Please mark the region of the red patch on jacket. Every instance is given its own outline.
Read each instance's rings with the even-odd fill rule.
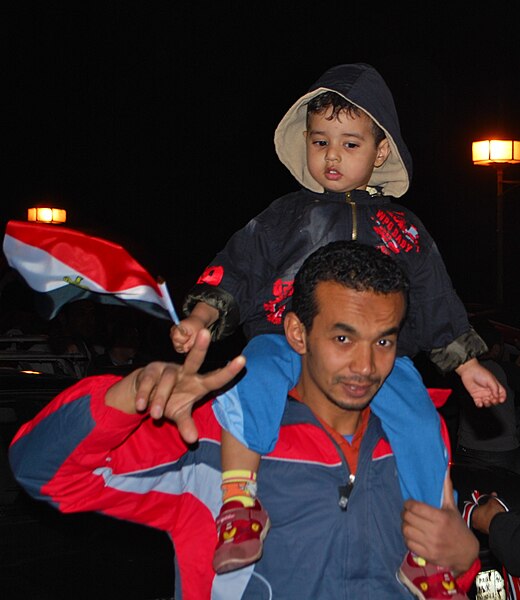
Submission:
[[[224,273],[224,268],[221,266],[211,266],[206,268],[202,275],[198,278],[197,284],[205,283],[209,285],[218,286],[222,280]]]
[[[383,439],[380,439],[373,451],[372,455],[372,459],[375,460],[387,457],[388,456],[392,456],[393,452],[389,442]]]
[[[286,308],[286,301],[293,293],[293,280],[289,281],[285,281],[279,279],[274,282],[272,292],[274,297],[275,298],[264,303],[264,309],[266,313],[266,317],[269,322],[277,325],[281,324],[283,315]]]

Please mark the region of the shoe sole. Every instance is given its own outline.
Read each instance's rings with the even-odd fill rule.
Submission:
[[[240,569],[256,562],[261,558],[263,551],[263,542],[270,528],[270,520],[268,519],[259,537],[259,538],[262,543],[260,547],[259,552],[255,555],[246,559],[230,559],[219,566],[218,570],[214,570],[218,575],[222,574]]]
[[[400,569],[396,574],[396,577],[401,584],[406,587],[407,590],[411,593],[417,598],[421,600],[427,600],[420,590],[408,579]]]

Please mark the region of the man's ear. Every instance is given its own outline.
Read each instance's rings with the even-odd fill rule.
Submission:
[[[390,153],[390,147],[389,142],[387,138],[385,138],[378,144],[376,159],[374,165],[376,167],[380,167],[384,164],[388,157]]]
[[[286,314],[284,321],[284,326],[286,338],[289,344],[298,354],[302,355],[306,353],[306,334],[305,327],[294,312],[291,311]]]

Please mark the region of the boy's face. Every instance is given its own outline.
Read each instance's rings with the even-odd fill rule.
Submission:
[[[339,118],[327,119],[333,110],[329,108],[325,112],[312,114],[309,118],[309,128],[304,134],[306,138],[307,158],[307,163],[310,174],[325,190],[333,192],[346,192],[356,189],[365,190],[374,168],[380,167],[385,161],[390,151],[389,145],[386,139],[376,146],[370,118],[365,114],[350,116],[348,112],[343,111],[339,114]]]

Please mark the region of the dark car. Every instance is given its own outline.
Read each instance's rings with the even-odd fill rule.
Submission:
[[[78,381],[87,372],[89,357],[84,353],[56,355],[48,350],[45,336],[0,338],[0,599],[5,600],[57,600],[74,598],[80,600],[106,599],[151,600],[161,598],[174,598],[173,551],[169,538],[162,532],[92,513],[63,515],[46,503],[33,500],[18,486],[11,473],[7,459],[8,446],[19,427],[32,418],[59,392]]]

